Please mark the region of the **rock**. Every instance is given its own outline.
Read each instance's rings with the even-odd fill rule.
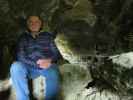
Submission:
[[[121,99],[118,95],[111,92],[105,90],[103,91],[99,91],[99,90],[95,88],[91,88],[89,89],[84,89],[84,91],[82,91],[79,95],[76,100],[121,100]]]
[[[60,67],[62,78],[62,87],[63,99],[66,100],[76,100],[73,98],[76,98],[78,94],[78,92],[79,94],[81,90],[82,91],[88,83],[88,82],[92,80],[91,76],[89,72],[86,68],[76,65],[72,64],[74,65],[68,64],[66,64]]]
[[[63,86],[65,96],[64,97],[66,100],[72,98],[69,96],[77,97],[75,92],[82,95],[80,99],[86,99],[83,93],[87,91],[98,90],[94,95],[86,97],[93,100],[98,98],[105,99],[109,99],[111,95],[112,100],[117,96],[124,100],[125,99],[132,100],[132,92],[133,94],[132,85],[132,52],[132,45],[132,41],[129,35],[132,34],[133,15],[132,11],[132,7],[133,1],[131,0],[40,0],[36,1],[36,0],[31,1],[19,0],[20,1],[14,0],[0,0],[0,10],[1,14],[0,19],[1,23],[0,24],[0,39],[1,49],[4,55],[1,57],[3,64],[1,64],[2,68],[1,75],[2,81],[6,80],[9,74],[9,66],[13,59],[12,51],[14,51],[14,49],[17,37],[25,30],[25,18],[29,15],[34,13],[42,16],[48,26],[44,30],[50,31],[54,33],[56,37],[56,42],[64,58],[70,63],[75,65],[72,67],[68,67],[68,69],[63,68],[65,69],[63,75],[67,75],[63,77],[65,77],[69,80],[75,79],[73,83],[76,87],[77,84],[77,89],[73,89],[72,82],[70,85],[74,92],[70,94],[67,91],[68,87]],[[80,81],[77,77],[77,73],[74,73],[75,76],[68,77],[68,76],[67,69],[72,76],[73,70],[76,70],[81,68],[86,69],[91,75],[94,80],[97,80],[96,85],[89,90],[84,89],[81,81],[88,83],[93,79],[84,79],[84,78]],[[9,86],[2,86],[2,91],[9,90],[5,87]],[[110,59],[104,57],[104,55],[109,56]],[[100,58],[97,54],[102,55]],[[124,53],[128,51],[130,53]],[[63,66],[69,66],[68,64]],[[75,68],[74,66],[79,66]],[[83,72],[77,71],[81,73]],[[5,91],[3,94],[5,95]],[[95,59],[95,61],[92,60]],[[66,80],[63,81],[66,82]],[[9,91],[6,92],[9,93]]]
[[[46,97],[44,96],[45,90],[45,78],[46,77],[40,76],[39,77],[33,80],[33,93],[34,97],[40,99],[38,100],[42,100]]]
[[[126,97],[128,100],[132,100],[133,98],[132,93],[133,89],[132,82],[133,82],[132,75],[133,72],[132,67],[133,63],[132,65],[132,52],[128,52],[130,53],[124,53],[117,55],[111,56],[108,58],[98,58],[101,59],[105,59],[101,61],[103,62],[97,62],[97,60],[93,66],[92,65],[91,71],[93,78],[93,79],[97,80],[96,85],[99,89],[104,91],[105,90],[110,91],[116,95],[123,100],[126,100]]]
[[[110,59],[112,59],[112,62],[116,64],[124,67],[128,69],[132,69],[133,65],[133,52],[129,52],[127,53],[123,53],[118,55],[110,56]]]

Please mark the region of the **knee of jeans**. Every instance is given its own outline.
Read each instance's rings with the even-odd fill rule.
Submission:
[[[21,75],[26,73],[27,71],[23,63],[16,61],[17,62],[13,62],[11,66],[10,71],[11,75],[15,75],[13,74],[17,75],[21,74]]]

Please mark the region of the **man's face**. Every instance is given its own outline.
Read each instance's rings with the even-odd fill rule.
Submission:
[[[28,20],[27,19],[27,23],[28,29],[32,32],[30,33],[35,33],[39,32],[42,25],[42,23],[38,16],[30,16]]]

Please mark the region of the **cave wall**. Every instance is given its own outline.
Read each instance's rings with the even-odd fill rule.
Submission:
[[[25,19],[27,15],[35,14],[40,15],[41,15],[44,20],[45,20],[47,29],[52,32],[56,34],[64,34],[67,38],[69,42],[69,45],[76,50],[78,48],[85,50],[97,49],[100,52],[104,52],[112,54],[118,52],[128,51],[132,49],[132,43],[131,39],[132,35],[132,22],[133,24],[132,15],[132,0],[37,0],[39,1],[34,0],[30,1],[22,0],[1,0],[0,3],[0,9],[1,13],[0,20],[1,21],[0,28],[0,43],[2,44],[6,44],[11,45],[15,43],[18,36],[20,34],[25,30]],[[82,41],[82,45],[81,43],[80,41]]]
[[[77,57],[86,55],[91,55],[99,54],[108,56],[118,54],[125,52],[132,51],[133,45],[133,29],[132,31],[133,23],[133,15],[132,10],[133,0],[37,0],[29,0],[31,1],[25,0],[0,0],[0,46],[0,67],[1,65],[0,79],[6,79],[9,75],[9,71],[10,65],[13,60],[15,44],[17,40],[18,36],[24,32],[26,28],[25,24],[26,24],[25,20],[28,15],[36,14],[41,16],[45,21],[44,30],[49,31],[54,33],[56,37],[56,42],[64,57],[66,59],[71,63],[78,62],[78,64],[88,66],[87,63],[83,64],[84,58],[81,62]],[[111,73],[115,70],[113,66],[111,71],[110,71],[110,75],[106,78],[110,78],[113,73]],[[108,72],[110,69],[104,69]],[[102,73],[103,70],[98,70]],[[102,67],[103,69],[106,66]]]

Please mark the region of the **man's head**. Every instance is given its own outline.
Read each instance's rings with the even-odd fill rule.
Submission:
[[[42,20],[39,16],[33,15],[31,17],[30,15],[27,19],[27,26],[28,30],[32,33],[38,33],[41,29],[43,25],[43,21]]]

